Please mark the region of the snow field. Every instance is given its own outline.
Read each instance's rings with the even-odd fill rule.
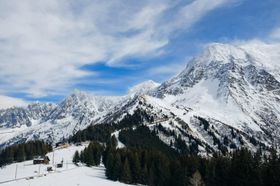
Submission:
[[[80,146],[76,146],[72,145],[66,148],[60,149],[56,149],[52,152],[48,153],[47,155],[50,159],[50,165],[33,165],[33,161],[28,161],[17,163],[12,164],[4,167],[0,169],[0,185],[6,186],[87,186],[92,185],[101,186],[105,185],[111,186],[126,185],[119,182],[114,182],[106,179],[104,166],[94,167],[88,167],[81,165],[77,166],[72,163],[72,159],[74,154],[76,150],[80,151],[84,149],[88,144],[88,142]],[[52,164],[54,161],[54,164],[60,163],[63,159],[63,168],[56,168]],[[47,167],[53,166],[54,171],[50,172],[47,172]]]

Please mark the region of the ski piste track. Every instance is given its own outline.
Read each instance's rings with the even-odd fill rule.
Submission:
[[[57,173],[69,171],[79,168],[78,166],[76,167],[64,170],[58,170],[52,171],[46,174],[46,173],[36,175],[30,176],[21,177],[21,178],[12,179],[4,181],[0,181],[0,185],[1,184],[12,182],[21,180],[26,179],[26,180],[31,179],[37,178],[45,176],[48,176],[48,174],[55,174]],[[72,164],[73,166],[73,163],[69,163],[67,164]]]

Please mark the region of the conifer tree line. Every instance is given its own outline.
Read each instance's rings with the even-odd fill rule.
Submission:
[[[104,147],[97,142],[96,141],[92,141],[84,150],[79,153],[80,152],[76,151],[73,158],[73,161],[76,165],[78,162],[82,162],[84,163],[88,166],[96,166],[100,165],[102,154],[104,151]]]
[[[85,130],[80,130],[73,135],[74,136],[70,137],[68,141],[71,143],[77,143],[87,141],[99,141],[106,144],[107,140],[111,137],[112,132],[116,131],[117,130],[127,128],[131,128],[134,126],[140,126],[143,121],[148,121],[152,122],[154,120],[152,116],[150,116],[145,112],[141,110],[137,109],[133,115],[128,114],[120,121],[116,123],[106,123],[95,125],[88,126]]]
[[[20,162],[33,159],[34,156],[43,155],[44,155],[48,152],[52,151],[52,146],[42,141],[38,140],[36,141],[30,141],[26,143],[15,145],[10,146],[0,151],[0,167],[14,162]]]
[[[111,134],[115,129],[114,125],[110,124],[100,124],[96,125],[90,126],[85,129],[81,131],[78,131],[76,134],[69,138],[69,142],[73,143],[77,143],[85,141],[99,141],[105,143],[107,142],[105,141],[111,137]]]
[[[264,156],[259,152],[254,154],[246,149],[241,149],[237,150],[232,153],[225,156],[221,154],[215,154],[214,157],[209,158],[205,158],[195,155],[189,155],[183,156],[179,155],[175,158],[170,158],[159,150],[131,148],[116,149],[113,145],[109,146],[104,149],[101,145],[96,145],[99,143],[92,142],[97,146],[88,148],[80,154],[76,151],[73,161],[77,163],[80,161],[89,166],[95,166],[100,164],[102,155],[104,165],[106,168],[106,174],[107,178],[116,181],[132,184],[138,184],[166,186],[173,185],[171,186],[197,185],[201,186],[204,185],[215,186],[219,185],[224,186],[246,186],[250,185],[255,186],[275,186],[280,185],[280,158],[276,155],[276,151],[272,149],[270,155]],[[91,155],[88,153],[92,153],[92,158],[85,157]],[[96,153],[87,149],[95,149]]]
[[[225,186],[244,186],[251,185],[253,186],[280,185],[280,159],[275,150],[271,148],[271,154],[265,155],[261,152],[253,153],[246,149],[238,149],[225,155],[221,153],[215,154],[210,158],[203,157],[193,154],[184,154],[176,152],[170,147],[159,140],[152,130],[148,136],[149,130],[144,126],[140,126],[134,130],[129,129],[119,133],[119,138],[127,147],[117,150],[117,139],[113,136],[107,140],[106,145],[102,146],[99,142],[93,141],[85,150],[80,153],[76,152],[73,160],[75,163],[82,162],[89,166],[95,166],[100,164],[101,159],[106,168],[106,174],[107,178],[116,181],[133,184],[156,185],[164,186],[167,185],[177,186],[192,185],[205,185],[214,186],[218,185]]]
[[[259,150],[256,154],[244,148],[240,149],[235,148],[233,152],[223,152],[215,154],[211,157],[202,157],[198,155],[198,144],[194,143],[189,146],[182,140],[180,136],[175,136],[175,140],[169,145],[162,142],[157,135],[158,131],[154,130],[151,131],[147,126],[141,125],[141,121],[146,120],[152,121],[154,119],[140,112],[126,117],[121,122],[114,124],[107,124],[91,126],[73,136],[69,141],[78,142],[89,140],[93,140],[90,146],[80,153],[76,152],[73,160],[75,163],[82,162],[89,166],[99,165],[102,161],[106,168],[106,175],[109,179],[132,184],[185,186],[183,185],[210,186],[243,186],[247,185],[258,186],[273,186],[280,185],[280,158],[273,148],[269,154],[263,153]],[[117,140],[112,133],[117,130],[120,130],[118,138],[125,146],[125,148],[117,149]],[[159,125],[157,128],[163,132],[173,136],[172,131],[164,131],[165,129]],[[106,145],[100,145],[106,143]]]

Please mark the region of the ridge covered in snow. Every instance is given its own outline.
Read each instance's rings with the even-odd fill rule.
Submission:
[[[152,90],[159,86],[160,84],[155,82],[151,80],[147,80],[149,81],[146,81],[136,85],[129,89],[128,93],[129,95],[132,94],[143,94],[147,93],[147,92]]]
[[[280,90],[279,73],[275,70],[279,67],[273,64],[278,62],[272,61],[267,50],[261,50],[256,47],[250,48],[244,45],[237,46],[226,44],[213,43],[209,45],[202,53],[187,63],[186,67],[181,73],[159,85],[151,80],[144,82],[131,88],[125,96],[114,97],[100,96],[92,96],[86,93],[76,91],[56,105],[39,103],[25,108],[14,108],[0,111],[0,133],[1,137],[0,144],[5,145],[38,138],[57,142],[92,124],[120,121],[127,114],[132,115],[137,109],[141,109],[153,117],[155,122],[145,122],[152,129],[159,123],[169,130],[174,130],[175,136],[171,137],[164,133],[159,133],[160,138],[167,143],[175,139],[179,134],[187,144],[191,145],[195,142],[199,144],[198,149],[202,152],[207,152],[225,149],[229,150],[236,147],[245,146],[253,150],[259,146],[268,147],[274,143],[280,143]]]

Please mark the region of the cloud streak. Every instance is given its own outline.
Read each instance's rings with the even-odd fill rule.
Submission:
[[[92,64],[103,61],[109,65],[118,65],[125,59],[130,57],[143,58],[160,55],[164,52],[164,49],[173,33],[183,29],[188,29],[203,16],[208,12],[229,2],[225,0],[196,0],[188,3],[180,1],[162,0],[133,2],[117,0],[113,1],[105,1],[53,0],[46,1],[42,0],[35,1],[29,0],[1,0],[0,5],[0,54],[1,58],[0,65],[0,94],[8,94],[18,92],[34,97],[41,97],[62,94],[73,88],[73,83],[94,73],[81,69],[85,65]]]
[[[27,104],[28,103],[24,101],[24,100],[11,97],[5,96],[1,96],[0,94],[0,109],[5,109],[16,106],[26,106]]]

